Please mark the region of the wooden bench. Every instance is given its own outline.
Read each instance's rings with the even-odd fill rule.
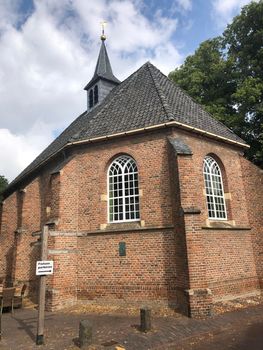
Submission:
[[[6,307],[11,307],[12,313],[13,315],[14,303],[15,287],[10,287],[12,288],[2,288],[2,292],[0,294],[0,341],[2,337],[2,316],[3,308]]]
[[[11,307],[12,312],[13,314],[14,302],[15,287],[10,287],[12,288],[3,288],[2,292],[0,296],[0,310],[1,316],[4,307]]]
[[[23,299],[27,286],[28,285],[24,284],[18,287],[15,287],[14,302],[14,306],[15,308],[22,307],[23,305]]]

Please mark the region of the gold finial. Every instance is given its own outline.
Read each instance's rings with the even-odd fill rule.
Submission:
[[[105,28],[105,27],[107,23],[104,19],[101,23],[102,31],[101,40],[104,41],[106,40],[106,37],[104,32]]]

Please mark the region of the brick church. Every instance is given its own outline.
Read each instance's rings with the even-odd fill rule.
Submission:
[[[109,304],[164,306],[175,308],[192,317],[211,315],[214,302],[224,299],[260,294],[263,284],[263,172],[242,156],[248,145],[223,124],[216,120],[174,83],[148,62],[122,82],[114,76],[105,46],[105,37],[103,36],[94,75],[85,88],[87,92],[87,110],[68,126],[6,189],[1,209],[0,256],[0,276],[6,285],[13,283],[27,283],[29,296],[34,298],[38,288],[38,279],[35,275],[35,266],[40,254],[38,235],[44,225],[49,225],[48,258],[54,261],[54,274],[47,278],[47,305],[50,310],[55,310],[79,301]]]

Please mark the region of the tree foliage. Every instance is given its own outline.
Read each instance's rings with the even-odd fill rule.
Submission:
[[[2,175],[0,175],[0,203],[2,200],[2,194],[5,189],[6,188],[8,184],[8,180]]]
[[[170,73],[169,77],[184,89],[211,114],[233,130],[238,135],[250,144],[251,148],[247,152],[247,157],[256,164],[263,167],[263,0],[252,2],[241,10],[241,14],[234,18],[232,23],[228,25],[222,36],[203,42],[193,55],[187,57],[183,65]]]

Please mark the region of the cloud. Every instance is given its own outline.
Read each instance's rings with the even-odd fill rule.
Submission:
[[[83,88],[93,75],[100,44],[99,36],[100,32],[99,24],[102,19],[106,19],[108,23],[106,30],[108,38],[106,43],[115,75],[121,79],[125,78],[147,60],[151,61],[165,73],[167,73],[182,62],[182,57],[172,43],[172,37],[177,25],[177,20],[165,15],[158,9],[154,14],[154,20],[147,18],[141,10],[142,0],[98,0],[94,1],[78,0],[35,0],[30,10],[21,11],[23,0],[1,0],[0,5],[0,123],[1,137],[0,160],[0,173],[11,179],[19,173],[52,139],[55,132],[64,128],[86,108],[86,96]]]
[[[175,6],[179,7],[179,9],[181,9],[185,11],[190,11],[192,8],[192,0],[175,0],[174,5]]]
[[[10,180],[16,177],[20,171],[22,171],[40,152],[43,148],[47,146],[52,139],[52,135],[48,126],[39,122],[38,124],[34,125],[32,129],[28,130],[28,132],[22,135],[13,133],[7,129],[0,129],[0,174],[6,177]]]
[[[217,19],[216,20],[219,26],[223,27],[230,22],[233,17],[234,16],[239,12],[242,7],[252,1],[250,0],[214,0],[212,1],[213,9],[213,17]]]
[[[18,4],[19,3],[14,0],[2,0],[0,3],[0,32],[2,32],[6,30],[17,22],[19,17],[19,9]]]

